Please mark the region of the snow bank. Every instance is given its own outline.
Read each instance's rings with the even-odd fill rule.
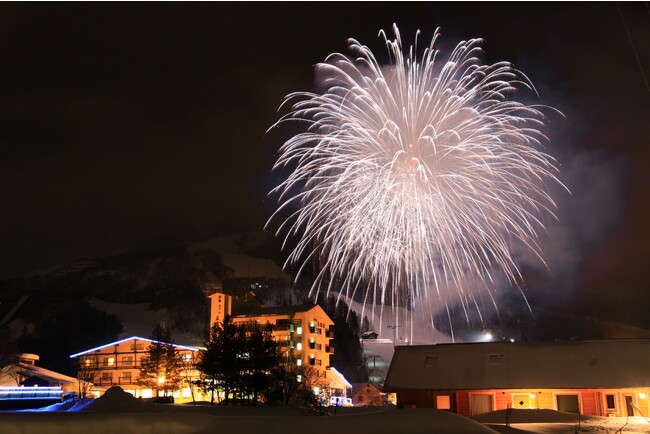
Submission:
[[[437,433],[458,434],[477,433],[494,434],[494,431],[474,421],[452,413],[421,409],[405,409],[403,410],[389,410],[372,413],[316,417],[271,417],[237,416],[223,417],[191,412],[174,412],[158,414],[142,413],[81,412],[73,413],[8,413],[0,414],[0,432],[8,434],[108,434],[212,434],[216,432],[235,432],[239,434],[262,434],[296,432],[324,433],[341,432],[357,432],[379,434],[402,434]]]
[[[476,421],[480,422],[501,433],[523,433],[546,434],[565,434],[571,432],[611,433],[618,432],[624,432],[628,434],[642,434],[650,433],[650,423],[644,417],[608,417],[579,415],[574,413],[562,412],[549,409],[512,409],[510,417],[510,427],[505,426],[506,420],[506,409],[487,413],[471,417]]]
[[[597,417],[580,415],[573,413],[557,411],[549,409],[510,409],[510,423],[578,423],[579,418],[583,421],[590,419],[600,419]],[[506,419],[508,410],[499,410],[471,417],[475,420],[481,423],[506,423]]]
[[[496,432],[475,421],[452,413],[426,409],[399,409],[390,408],[373,411],[342,411],[336,415],[318,417],[305,415],[302,410],[289,407],[238,407],[159,405],[147,403],[133,397],[118,387],[112,387],[100,398],[71,405],[65,403],[49,407],[51,411],[29,412],[12,412],[0,413],[0,433],[7,434],[121,434],[205,434],[217,432],[236,432],[242,434],[261,434],[295,432],[326,433],[347,431],[352,432],[371,432],[375,434],[418,433],[492,433]]]

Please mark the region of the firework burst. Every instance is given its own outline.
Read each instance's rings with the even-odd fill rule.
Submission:
[[[539,233],[544,229],[543,218],[554,215],[555,204],[547,192],[548,183],[559,183],[554,159],[540,150],[544,141],[542,108],[508,99],[518,87],[534,89],[530,81],[507,61],[485,66],[479,61],[481,39],[460,42],[446,60],[438,61],[439,53],[434,47],[439,31],[418,58],[417,41],[405,57],[399,31],[395,25],[393,41],[382,31],[391,63],[382,67],[369,49],[351,38],[348,42],[351,58],[336,52],[316,67],[323,78],[323,93],[296,92],[285,97],[292,110],[271,127],[293,120],[307,123],[308,128],[283,143],[275,168],[290,168],[290,175],[271,192],[278,196],[279,207],[269,220],[282,219],[277,234],[285,232],[285,242],[294,237],[300,239],[284,264],[298,266],[303,272],[305,265],[315,260],[319,265],[312,292],[335,290],[352,298],[360,293],[368,304],[411,307],[422,301],[450,300],[448,290],[465,305],[476,302],[476,294],[464,287],[467,277],[479,280],[487,294],[496,272],[516,284],[521,278],[514,253],[514,246],[523,245],[541,259]]]

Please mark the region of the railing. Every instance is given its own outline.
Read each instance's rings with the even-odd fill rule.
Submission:
[[[111,364],[107,362],[99,362],[99,364],[92,363],[87,365],[83,363],[80,364],[79,369],[82,371],[89,371],[110,369],[129,368],[137,369],[141,367],[140,361],[132,361],[126,362],[118,361]]]

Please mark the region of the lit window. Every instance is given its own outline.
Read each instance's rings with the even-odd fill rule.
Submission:
[[[299,351],[303,350],[302,349],[302,343],[297,343],[296,348]]]
[[[297,334],[301,335],[302,333],[302,327],[297,327]]]
[[[450,395],[437,395],[436,398],[436,409],[443,410],[451,410],[451,402]]]
[[[182,361],[186,363],[189,363],[191,361],[192,357],[191,353],[186,353],[182,355]]]
[[[297,382],[301,382],[302,381],[302,377],[301,375],[297,375],[296,378]]]
[[[301,366],[302,364],[302,359],[297,359],[296,362],[297,366]]]

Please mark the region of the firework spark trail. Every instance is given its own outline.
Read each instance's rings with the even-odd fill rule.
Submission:
[[[434,46],[439,34],[438,30],[419,59],[416,46],[404,57],[398,28],[394,26],[395,39],[390,41],[382,30],[392,65],[381,67],[370,50],[353,39],[348,41],[352,59],[336,52],[316,67],[326,76],[324,93],[295,92],[287,96],[281,107],[290,103],[291,110],[270,128],[289,121],[308,122],[309,128],[284,142],[274,168],[291,168],[291,173],[270,193],[278,196],[279,207],[266,225],[291,209],[291,215],[281,221],[277,233],[286,232],[285,243],[294,236],[300,239],[284,265],[300,265],[300,274],[309,260],[317,259],[321,265],[310,295],[317,295],[321,289],[338,291],[350,297],[365,287],[364,300],[376,305],[411,306],[422,301],[432,303],[447,296],[445,288],[454,287],[464,308],[475,303],[477,296],[462,285],[468,275],[480,278],[485,293],[494,301],[489,286],[496,273],[503,273],[512,284],[522,279],[513,252],[514,243],[522,243],[543,261],[538,234],[544,230],[543,217],[554,216],[555,203],[546,191],[548,183],[559,183],[554,159],[540,150],[546,138],[540,131],[544,118],[540,108],[507,99],[520,86],[535,90],[526,76],[505,62],[482,66],[477,56],[481,51],[479,38],[460,43],[440,66]]]

